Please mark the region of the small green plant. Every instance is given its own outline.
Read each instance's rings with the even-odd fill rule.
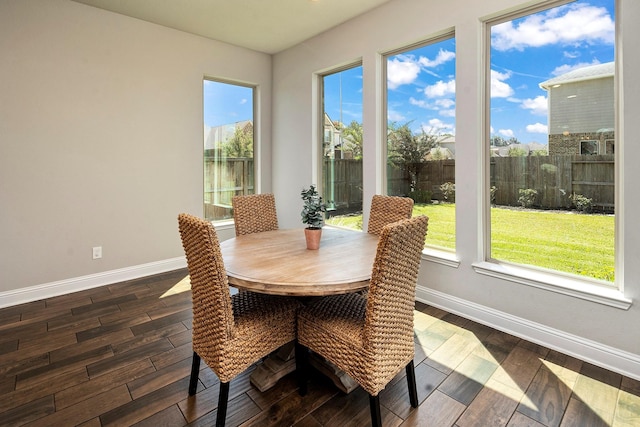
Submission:
[[[534,150],[530,152],[530,155],[533,156],[547,156],[549,155],[547,150],[541,149],[537,149],[539,150]]]
[[[592,211],[593,207],[592,199],[579,194],[574,193],[569,197],[573,205],[577,211],[584,213],[589,213]]]
[[[440,185],[440,190],[442,191],[444,199],[449,202],[455,202],[455,184],[451,182],[446,182]]]
[[[312,229],[319,229],[323,227],[324,223],[324,212],[326,212],[326,206],[323,202],[322,196],[319,195],[315,186],[311,185],[308,190],[303,188],[301,192],[301,197],[304,203],[301,215],[302,222],[307,225],[307,228]]]
[[[522,207],[527,208],[531,208],[535,204],[538,193],[535,189],[519,189],[518,191],[519,195],[518,202]]]
[[[429,190],[415,189],[417,190],[410,191],[408,195],[416,204],[426,204],[431,203],[431,198],[432,194]]]
[[[510,157],[525,157],[528,155],[528,151],[521,147],[514,146],[510,146],[508,150],[507,155]]]

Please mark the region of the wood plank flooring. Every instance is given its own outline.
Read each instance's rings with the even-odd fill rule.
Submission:
[[[0,426],[202,426],[215,424],[219,380],[203,362],[197,394],[193,398],[186,395],[191,361],[191,299],[186,269],[11,307],[0,310]],[[420,407],[411,409],[403,370],[380,395],[384,426],[489,426],[534,427],[640,426],[640,382],[417,302],[415,315],[416,371]],[[231,382],[227,426],[367,426],[370,421],[367,396],[360,387],[346,396],[321,374],[313,373],[307,396],[299,397],[293,375],[282,378],[275,387],[262,394],[249,383],[252,368]]]

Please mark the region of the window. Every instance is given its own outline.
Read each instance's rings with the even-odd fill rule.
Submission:
[[[613,155],[615,150],[615,141],[612,139],[608,139],[606,140],[605,141],[605,153],[603,154],[609,154]]]
[[[414,201],[414,214],[425,214],[430,218],[429,231],[425,242],[426,246],[449,251],[455,251],[455,157],[456,153],[455,120],[455,39],[449,35],[423,45],[389,55],[386,60],[388,141],[387,152],[387,195],[410,196]]]
[[[595,155],[599,154],[598,145],[598,141],[594,140],[584,140],[580,142],[580,154],[585,155]]]
[[[579,0],[572,2],[557,2],[553,8],[529,10],[526,15],[513,15],[490,22],[490,56],[487,73],[490,102],[490,135],[486,148],[489,152],[490,182],[486,194],[490,196],[490,259],[495,262],[513,264],[576,279],[592,279],[595,284],[611,286],[614,280],[615,164],[612,142],[615,138],[614,49],[615,45],[614,0]]]
[[[231,200],[234,195],[254,194],[254,107],[254,88],[240,85],[205,79],[203,83],[204,117],[204,215],[206,219],[215,221],[232,218]]]
[[[341,226],[354,229],[362,229],[362,200],[363,180],[362,145],[363,141],[362,120],[362,66],[355,66],[322,76],[323,116],[322,179],[322,195],[327,205],[328,224]]]

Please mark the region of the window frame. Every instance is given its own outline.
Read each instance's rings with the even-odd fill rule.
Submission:
[[[225,78],[215,77],[204,75],[202,79],[203,87],[205,81],[241,87],[251,90],[251,99],[252,105],[251,110],[252,138],[253,166],[252,170],[253,178],[253,193],[248,192],[244,194],[258,194],[260,186],[259,177],[259,154],[260,150],[259,145],[259,125],[257,119],[258,85]],[[202,193],[203,197],[203,218],[206,218],[205,197],[204,197],[206,190],[205,183],[204,146],[203,149],[203,160],[202,181],[203,189]],[[216,219],[207,219],[217,226],[224,225],[227,223],[231,224],[234,220],[232,216],[228,218]],[[203,91],[202,107],[203,115],[202,122],[206,127],[204,115],[204,93]]]
[[[482,58],[481,76],[483,83],[481,87],[481,96],[483,108],[482,133],[482,149],[480,158],[482,175],[479,192],[481,199],[479,216],[481,223],[480,231],[479,260],[473,263],[472,267],[476,273],[504,280],[586,300],[625,310],[631,306],[632,300],[624,296],[621,280],[623,276],[621,269],[622,249],[619,237],[620,229],[618,223],[622,219],[616,218],[614,242],[616,278],[612,286],[588,277],[580,277],[559,271],[552,271],[537,267],[511,263],[491,258],[491,237],[490,166],[491,94],[491,28],[496,25],[570,3],[573,0],[555,0],[509,11],[501,15],[488,17],[481,22]],[[617,71],[621,53],[619,48],[621,44],[619,27],[620,0],[614,0],[614,6],[616,39],[614,59],[616,70],[614,77],[614,107],[616,112],[615,125],[616,135],[620,135],[619,130],[619,118],[621,114],[619,100],[619,75]],[[621,179],[619,155],[614,152],[616,161],[615,186],[616,200],[620,200]],[[622,209],[617,209],[616,215],[622,215]]]
[[[388,61],[391,56],[402,54],[433,44],[456,38],[455,28],[449,28],[413,43],[382,52],[379,55],[381,74],[382,95],[381,98],[381,114],[382,116],[380,130],[381,140],[381,171],[380,175],[381,187],[385,196],[388,192],[388,176],[387,172],[388,152],[388,90]],[[425,260],[455,268],[459,268],[460,260],[457,255],[458,249],[458,240],[456,235],[455,239],[456,243],[454,249],[450,250],[434,246],[424,246],[422,253]],[[457,182],[459,174],[456,167],[455,177]],[[456,220],[456,234],[458,229]]]

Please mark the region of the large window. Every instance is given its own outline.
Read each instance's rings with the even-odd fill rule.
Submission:
[[[490,100],[490,134],[487,146],[490,172],[487,194],[490,199],[490,258],[494,261],[524,266],[549,272],[597,280],[610,285],[614,280],[614,228],[615,214],[614,193],[615,161],[614,154],[615,134],[614,51],[615,43],[614,0],[578,0],[573,2],[557,2],[553,8],[530,10],[524,15],[512,15],[490,23],[490,58],[487,71]]]
[[[362,66],[355,66],[322,76],[323,115],[322,120],[323,125],[322,164],[322,194],[327,204],[328,223],[354,229],[362,229],[363,160],[362,94]]]
[[[415,201],[414,214],[425,214],[430,218],[429,229],[426,240],[426,246],[451,251],[455,250],[455,157],[456,153],[455,110],[455,39],[450,35],[424,45],[390,55],[386,59],[388,136],[387,157],[387,195],[409,196]]]
[[[204,217],[209,220],[220,220],[232,218],[231,199],[234,195],[254,194],[254,88],[250,87],[205,79],[203,84],[204,114]]]

